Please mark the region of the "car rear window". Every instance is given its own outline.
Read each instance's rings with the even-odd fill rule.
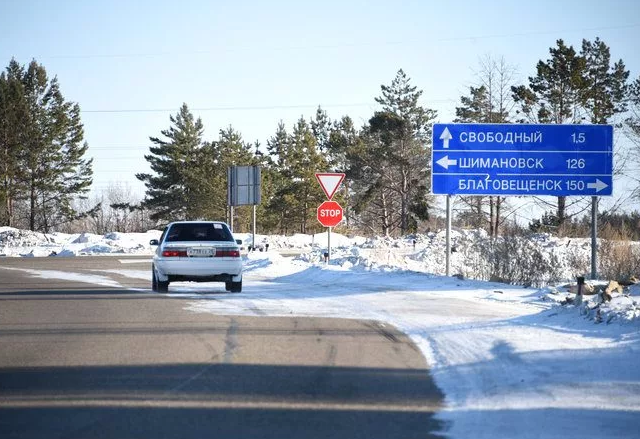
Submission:
[[[229,230],[224,224],[214,223],[186,223],[182,224],[176,224],[172,225],[168,232],[166,242],[183,241],[234,241],[233,237]]]

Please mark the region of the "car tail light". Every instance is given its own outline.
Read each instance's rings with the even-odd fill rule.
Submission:
[[[215,257],[240,257],[240,250],[236,248],[217,248],[216,251]]]
[[[162,255],[164,257],[187,257],[187,253],[186,250],[178,249],[172,249],[168,250],[163,250]]]

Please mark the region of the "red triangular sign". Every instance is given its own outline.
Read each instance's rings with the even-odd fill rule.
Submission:
[[[324,192],[330,201],[345,177],[345,173],[316,173],[315,175],[318,181]]]

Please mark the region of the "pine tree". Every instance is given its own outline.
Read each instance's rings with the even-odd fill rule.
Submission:
[[[372,179],[368,182],[362,181],[356,187],[362,187],[363,191],[359,194],[355,202],[356,211],[362,212],[366,210],[368,204],[381,215],[382,233],[389,233],[397,229],[403,234],[416,229],[419,220],[427,219],[430,201],[429,192],[429,150],[430,124],[436,115],[435,111],[421,107],[418,102],[422,92],[410,84],[410,79],[400,69],[390,86],[381,85],[382,96],[375,98],[382,107],[382,111],[376,113],[369,122],[368,133],[365,137],[369,143],[366,146],[377,153],[365,155],[371,161],[364,163],[360,160],[354,160],[350,174]],[[353,168],[355,165],[363,169],[364,174]],[[398,211],[398,217],[394,218]]]
[[[349,151],[355,147],[359,140],[359,134],[355,127],[352,119],[348,116],[344,116],[339,120],[335,121],[330,131],[328,145],[326,153],[329,166],[332,171],[343,172],[349,168],[348,157]]]
[[[354,181],[354,189],[355,193],[354,208],[359,224],[373,231],[380,230],[384,236],[389,236],[399,228],[401,216],[401,201],[396,192],[394,179],[397,178],[393,149],[391,145],[399,132],[410,130],[409,124],[394,113],[384,112],[377,112],[363,131],[363,142],[360,148],[356,148],[351,151],[350,159],[351,167],[348,174]]]
[[[188,174],[183,176],[184,181],[191,187],[190,191],[197,200],[193,202],[190,218],[200,218],[214,220],[227,220],[227,167],[224,161],[224,150],[216,140],[202,142],[201,147],[192,153],[198,159]]]
[[[344,191],[340,191],[334,196],[344,209],[345,224],[348,228],[352,222],[352,177],[349,173],[350,165],[349,156],[358,146],[361,142],[361,138],[353,123],[352,119],[348,116],[344,116],[339,120],[335,121],[330,131],[329,138],[328,147],[325,155],[330,171],[345,173],[345,179],[342,184],[344,185]]]
[[[469,96],[463,96],[460,98],[461,106],[456,108],[456,118],[453,122],[460,123],[487,123],[491,117],[487,110],[491,107],[488,97],[487,89],[483,86],[477,87],[470,86],[469,89]]]
[[[537,76],[529,78],[529,86],[512,87],[514,99],[518,105],[521,117],[520,121],[557,124],[568,123],[608,123],[612,116],[625,110],[625,102],[627,91],[627,79],[629,74],[621,60],[611,66],[609,48],[597,38],[594,42],[583,40],[579,55],[572,46],[566,46],[562,39],[557,41],[557,47],[550,49],[551,58],[545,62],[539,61],[537,68]],[[584,198],[577,198],[568,206],[566,196],[557,197],[556,217],[561,227],[569,217],[570,207],[581,204]]]
[[[330,139],[332,124],[331,120],[328,115],[327,112],[320,107],[318,107],[315,117],[310,123],[312,131],[318,145],[318,149],[322,154],[326,153],[330,146]]]
[[[629,129],[629,137],[639,149],[640,147],[640,76],[629,86],[628,93],[630,108],[630,113],[626,120],[626,124]],[[638,157],[640,157],[640,152],[638,152]]]
[[[640,76],[634,82],[630,84],[628,91],[629,113],[625,121],[626,133],[629,140],[633,143],[634,147],[631,154],[634,163],[637,167],[637,169],[640,168]],[[631,176],[636,182],[636,187],[634,190],[634,196],[636,199],[640,199],[640,179],[636,170]]]
[[[514,100],[519,107],[520,122],[547,123],[557,124],[570,123],[578,123],[582,120],[580,103],[581,93],[584,88],[584,79],[586,64],[584,57],[579,56],[573,47],[565,45],[564,41],[560,39],[557,43],[557,47],[548,49],[552,57],[545,62],[539,61],[537,65],[537,75],[529,78],[529,86],[522,85],[512,88]],[[561,226],[568,217],[567,196],[558,196],[556,207],[556,216]],[[577,204],[579,199],[572,203]]]
[[[316,220],[316,208],[324,200],[324,196],[315,178],[315,173],[327,169],[327,164],[323,156],[320,152],[315,138],[309,124],[301,117],[294,127],[290,139],[290,147],[288,152],[290,167],[290,173],[293,177],[291,182],[289,203],[292,207],[293,220],[298,225],[300,233],[306,233],[310,230],[318,230],[320,226]]]
[[[19,177],[21,165],[20,160],[23,152],[22,145],[26,137],[26,123],[28,116],[24,86],[22,82],[25,69],[12,59],[5,72],[0,73],[0,175],[1,179],[0,194],[0,225],[13,226],[15,220],[14,209],[17,197],[21,194],[22,190],[19,186]]]
[[[52,228],[73,220],[84,215],[75,210],[72,204],[75,198],[84,198],[92,182],[92,160],[83,158],[89,148],[86,143],[78,105],[63,98],[57,78],[49,80],[45,68],[34,60],[25,69],[12,59],[7,71],[3,88],[2,107],[11,109],[2,113],[2,126],[10,126],[13,120],[17,124],[8,130],[3,129],[3,158],[8,159],[3,171],[4,195],[8,221],[12,222],[13,204],[16,200],[27,200],[28,225],[31,230],[42,230],[47,232]]]
[[[551,58],[546,61],[539,61],[536,68],[537,72],[536,76],[529,78],[529,86],[512,86],[514,100],[519,106],[520,122],[547,123],[561,124],[566,123],[578,123],[580,119],[580,92],[584,87],[585,59],[577,54],[573,47],[565,45],[564,41],[561,39],[557,41],[557,47],[549,49]]]
[[[416,139],[426,142],[430,141],[431,131],[431,124],[437,115],[437,111],[421,107],[418,102],[423,92],[410,84],[410,79],[401,68],[390,85],[381,85],[382,95],[374,100],[382,106],[382,111],[394,113],[404,120],[408,121]]]
[[[609,47],[598,38],[593,42],[583,39],[581,55],[585,60],[585,70],[582,89],[580,95],[580,102],[590,123],[597,124],[606,124],[616,114],[626,111],[626,105],[629,73],[622,60],[617,61],[612,67]]]
[[[62,103],[58,109],[57,120],[55,127],[56,133],[53,141],[56,148],[55,159],[50,163],[52,169],[51,180],[47,181],[43,179],[39,184],[41,201],[40,206],[42,221],[42,229],[47,232],[49,228],[86,215],[91,212],[79,214],[74,210],[72,203],[75,197],[84,198],[92,183],[92,159],[86,160],[84,157],[88,149],[88,144],[83,141],[84,132],[80,117],[80,107],[76,104]]]
[[[290,135],[287,131],[284,124],[280,121],[275,135],[268,140],[267,146],[270,156],[269,182],[271,186],[270,191],[270,197],[267,205],[270,212],[270,222],[275,225],[281,234],[286,234],[291,232],[308,233],[314,230],[320,230],[320,226],[315,219],[317,206],[323,201],[323,194],[315,178],[315,173],[326,170],[328,165],[320,151],[310,123],[301,117],[294,126]]]
[[[273,186],[273,193],[271,197],[267,199],[268,208],[272,218],[271,222],[275,224],[280,234],[285,234],[289,231],[290,223],[290,213],[293,207],[293,198],[291,195],[292,188],[290,183],[293,177],[289,163],[289,151],[291,140],[284,123],[280,120],[275,134],[267,142],[267,148],[270,159],[270,163],[269,172]]]
[[[200,184],[203,170],[214,165],[215,159],[207,148],[203,148],[202,138],[204,129],[200,118],[196,119],[184,103],[178,113],[169,117],[172,125],[169,129],[160,132],[167,140],[156,137],[150,137],[150,141],[157,146],[150,147],[150,154],[144,156],[148,162],[155,175],[143,173],[136,174],[136,178],[144,182],[147,189],[146,193],[145,206],[153,211],[151,217],[155,220],[178,220],[197,219],[203,214],[209,202]]]

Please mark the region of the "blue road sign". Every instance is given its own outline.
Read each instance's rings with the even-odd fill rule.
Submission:
[[[612,195],[613,155],[613,127],[608,125],[545,125],[523,124],[433,124],[432,170],[432,193],[454,195],[548,195],[559,196]]]

